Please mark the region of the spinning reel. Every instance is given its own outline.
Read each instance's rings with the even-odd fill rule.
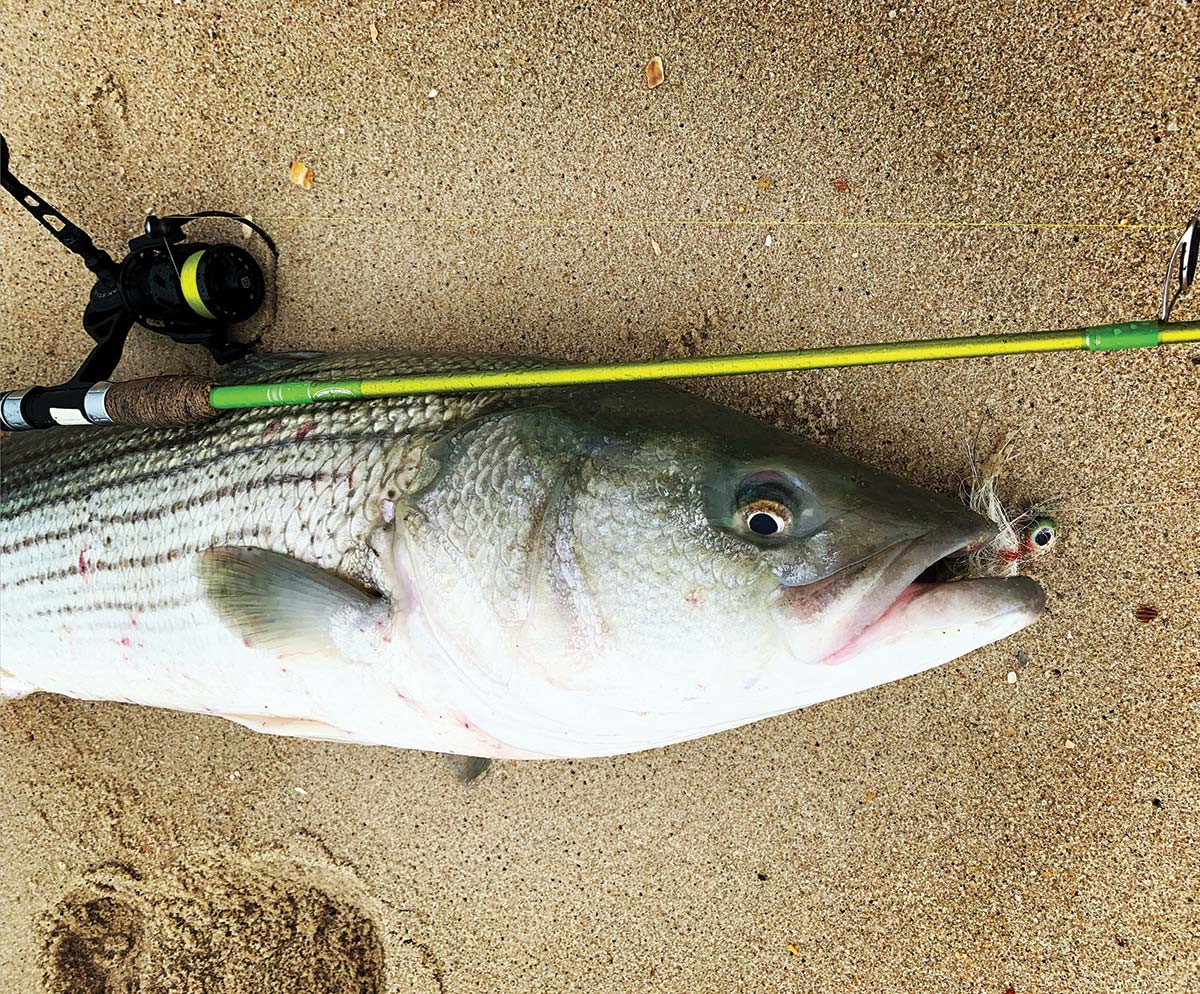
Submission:
[[[276,261],[279,253],[270,236],[250,219],[226,211],[204,211],[188,215],[147,216],[144,232],[130,241],[128,254],[119,265],[82,230],[17,179],[9,170],[9,145],[0,134],[0,186],[14,196],[61,244],[77,255],[97,278],[83,316],[83,328],[96,344],[71,381],[52,387],[35,386],[0,394],[0,427],[12,430],[66,424],[108,423],[96,396],[119,363],[128,334],[135,324],[180,343],[202,345],[219,365],[232,362],[252,352],[259,341],[241,342],[231,339],[230,328],[256,315],[268,289],[258,261],[245,249],[231,244],[188,242],[183,227],[200,218],[225,218],[239,221],[258,234]]]

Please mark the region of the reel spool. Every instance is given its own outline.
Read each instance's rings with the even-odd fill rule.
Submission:
[[[203,346],[218,364],[227,364],[253,352],[259,339],[244,343],[231,338],[231,327],[248,321],[259,311],[267,294],[267,281],[257,260],[245,248],[227,243],[189,242],[183,228],[203,217],[238,220],[259,236],[277,262],[279,252],[269,235],[253,221],[232,212],[206,211],[183,215],[148,216],[143,233],[130,241],[128,254],[119,265],[82,230],[18,180],[9,170],[9,147],[0,134],[0,184],[63,245],[81,258],[96,278],[83,318],[83,328],[96,345],[70,381],[53,387],[34,386],[0,393],[0,429],[19,430],[66,424],[108,424],[101,397],[119,362],[129,332],[135,324],[180,343]]]
[[[264,276],[255,258],[245,249],[229,244],[184,243],[183,225],[202,217],[229,217],[250,224],[238,215],[215,212],[201,212],[193,215],[148,216],[144,234],[130,242],[130,253],[120,266],[119,279],[123,302],[136,323],[178,341],[204,345],[219,364],[244,356],[253,346],[230,341],[227,336],[228,326],[251,319],[263,302],[266,289]],[[269,245],[266,234],[255,228]]]

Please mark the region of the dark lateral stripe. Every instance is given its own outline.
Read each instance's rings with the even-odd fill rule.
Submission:
[[[117,560],[97,560],[86,563],[86,570],[81,570],[78,564],[48,573],[27,575],[4,583],[4,590],[10,590],[36,583],[63,579],[83,573],[87,574],[134,568],[147,568],[163,565],[185,555],[197,553],[208,546],[182,546],[151,555],[124,558]],[[268,535],[274,530],[268,525],[256,525],[225,536],[221,544],[237,544],[248,539],[257,539]]]
[[[280,474],[223,486],[186,499],[181,499],[169,504],[143,508],[132,512],[97,517],[80,524],[58,530],[38,533],[11,544],[0,547],[0,555],[6,555],[42,542],[60,541],[74,537],[94,528],[113,525],[138,524],[156,520],[169,514],[196,509],[218,500],[245,495],[269,487],[328,482],[337,478],[334,474],[319,472],[314,474]]]
[[[170,434],[160,430],[128,430],[114,429],[104,437],[88,436],[69,435],[61,441],[55,438],[33,452],[28,459],[18,458],[16,464],[6,467],[5,478],[6,485],[16,489],[50,483],[61,483],[78,474],[95,473],[97,464],[112,465],[121,460],[145,456],[156,451],[165,451],[171,448],[211,444],[215,433],[215,426],[206,425],[191,429],[181,429]],[[220,425],[231,441],[236,440],[244,428],[246,435],[252,435],[255,428],[270,423],[270,419],[262,416],[232,425]]]
[[[228,443],[259,434],[273,422],[277,422],[287,430],[313,417],[311,410],[292,408],[261,408],[231,413],[214,423],[192,427],[167,430],[152,429],[110,430],[97,434],[86,428],[83,433],[59,432],[53,438],[17,439],[16,460],[6,467],[6,485],[17,488],[51,482],[61,482],[74,474],[93,472],[98,461],[108,463],[171,448],[213,445],[217,436],[225,436]],[[356,405],[349,404],[328,404],[321,411],[322,419],[344,415]],[[35,446],[27,457],[22,450],[26,445]]]
[[[277,442],[269,442],[221,452],[215,455],[179,466],[161,468],[122,478],[113,478],[103,482],[92,482],[82,488],[65,493],[57,492],[43,499],[37,494],[22,494],[23,504],[16,499],[4,507],[6,515],[11,516],[22,514],[34,508],[44,510],[82,498],[93,499],[96,494],[117,488],[136,487],[149,481],[175,477],[217,465],[241,456],[266,454],[301,444],[290,438]],[[314,442],[355,444],[367,441],[398,440],[396,434],[372,432],[364,434],[343,434],[314,436]]]
[[[232,412],[209,425],[166,431],[156,429],[106,430],[101,437],[88,428],[78,432],[55,432],[53,438],[14,439],[4,475],[5,489],[19,490],[45,483],[60,484],[77,473],[91,474],[99,462],[110,463],[168,448],[227,444],[243,435],[254,435],[275,420],[290,427],[316,416],[309,408],[264,408]],[[247,376],[230,376],[228,383],[250,382],[280,374],[290,378],[333,380],[392,376],[416,373],[476,369],[505,369],[555,365],[545,359],[531,356],[449,352],[424,354],[402,353],[333,355],[282,365],[276,370],[260,369]],[[452,402],[433,394],[404,398],[377,398],[368,405],[352,403],[327,403],[320,406],[321,419],[367,420],[366,410],[373,412],[372,422],[362,427],[379,431],[386,437],[448,428],[443,411],[429,417],[427,409],[437,403],[476,411],[503,396],[499,394],[470,393],[457,396]],[[398,428],[393,419],[395,411],[408,411],[412,416],[408,424]],[[507,395],[509,403],[519,395],[515,392]]]
[[[151,601],[127,601],[114,600],[92,603],[68,602],[56,607],[41,609],[27,613],[26,617],[48,617],[60,615],[75,615],[94,614],[109,611],[127,612],[131,614],[173,609],[190,606],[196,602],[194,597],[178,597]]]
[[[314,410],[301,408],[261,408],[235,412],[211,424],[172,430],[113,430],[102,435],[77,436],[60,432],[56,438],[47,440],[19,439],[20,445],[40,444],[36,451],[25,457],[18,447],[16,460],[5,471],[5,486],[16,490],[47,483],[62,484],[75,475],[94,473],[97,463],[111,464],[121,460],[143,456],[156,451],[192,446],[213,447],[218,445],[236,447],[238,442],[261,435],[272,423],[278,423],[284,436],[306,421],[317,418]],[[383,398],[374,404],[375,418],[363,427],[383,432],[381,437],[394,437],[398,430],[384,412],[399,406],[408,406],[419,412],[425,398]],[[366,421],[362,404],[322,404],[319,421]],[[335,371],[328,374],[331,379],[344,378]]]
[[[64,440],[52,439],[25,458],[18,449],[16,461],[5,467],[6,484],[17,489],[49,483],[61,484],[80,474],[94,475],[97,465],[109,466],[124,460],[137,460],[150,454],[196,448],[236,448],[244,442],[259,439],[272,424],[280,425],[280,439],[294,437],[295,428],[306,421],[314,419],[311,412],[282,411],[272,408],[249,410],[234,417],[209,424],[173,430],[114,430],[81,436],[68,433]],[[323,411],[321,419],[330,420]],[[357,419],[345,417],[350,423]]]

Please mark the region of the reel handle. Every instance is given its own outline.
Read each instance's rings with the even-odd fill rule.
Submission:
[[[48,231],[63,245],[73,253],[80,256],[89,270],[98,277],[109,276],[115,280],[118,268],[110,255],[95,245],[90,236],[17,179],[9,169],[9,148],[6,139],[0,133],[0,187],[8,192]]]

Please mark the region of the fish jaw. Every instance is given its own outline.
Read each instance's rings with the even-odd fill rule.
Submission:
[[[852,563],[815,582],[793,584],[783,581],[775,596],[778,621],[794,658],[801,663],[824,662],[850,643],[885,614],[928,567],[946,557],[990,540],[996,532],[994,524],[962,507],[948,503],[923,522],[923,529],[906,535],[892,523],[876,521],[866,515],[858,522],[861,533],[879,535],[882,539],[875,552],[859,562]]]
[[[998,578],[991,577],[940,584],[912,584],[883,615],[848,644],[823,661],[815,688],[798,702],[800,706],[849,694],[899,679],[945,663],[1018,632],[1036,621],[1043,612],[1046,597],[1040,585],[1028,577]]]
[[[794,655],[803,668],[791,707],[802,707],[887,683],[940,665],[1020,631],[1038,619],[1045,608],[1045,595],[1040,585],[1028,577],[968,579],[942,583],[919,582],[919,578],[934,562],[990,537],[990,530],[964,517],[958,526],[898,544],[846,573],[806,587],[782,588],[779,597],[780,620]],[[841,603],[840,615],[821,606],[829,600]],[[807,623],[816,614],[818,624]]]

